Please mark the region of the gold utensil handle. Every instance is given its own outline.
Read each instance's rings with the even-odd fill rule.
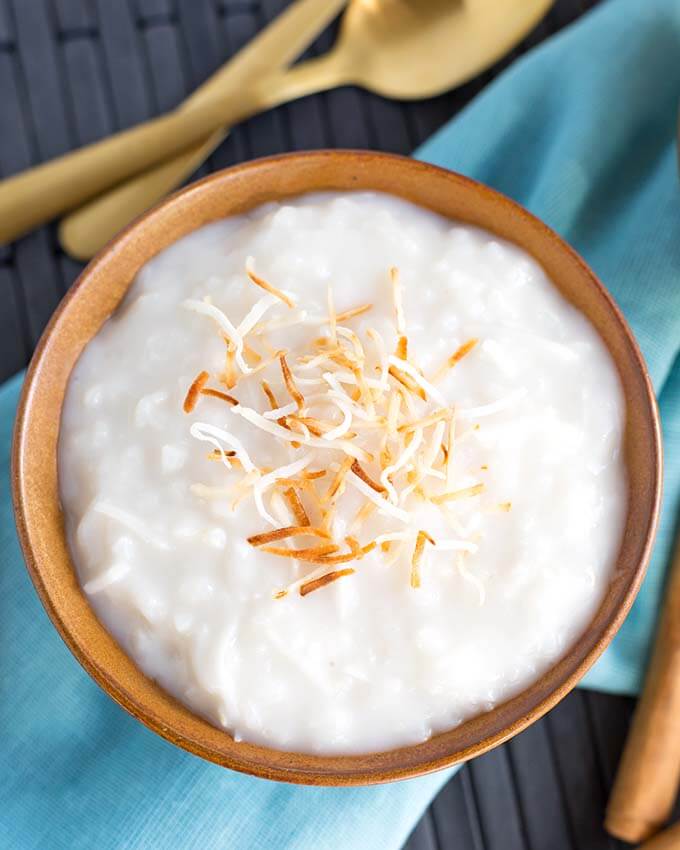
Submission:
[[[647,839],[666,823],[673,807],[680,782],[680,537],[670,568],[663,609],[643,692],[635,712],[607,809],[605,828],[613,835],[633,843]]]
[[[671,827],[660,832],[647,842],[640,846],[639,850],[680,850],[680,823],[676,823]]]
[[[124,227],[153,206],[187,179],[225,138],[227,131],[221,129],[212,133],[201,145],[194,147],[174,158],[117,185],[84,204],[61,221],[58,230],[60,244],[68,254],[79,260],[87,261]]]
[[[72,256],[82,260],[89,259],[123,228],[186,180],[223,139],[228,130],[222,129],[215,132],[199,146],[190,149],[154,168],[125,181],[85,204],[63,219],[59,228],[59,239],[65,250]],[[336,54],[331,52],[321,57],[308,60],[285,72],[270,78],[259,86],[255,98],[261,108],[271,108],[281,103],[331,87],[339,82],[344,72],[336,60]]]
[[[170,113],[9,178],[0,184],[0,243],[9,242],[20,235],[84,201],[110,186],[184,150],[203,139],[226,121],[230,123],[241,119],[247,111],[242,92],[238,91],[228,97],[215,98],[188,111]]]

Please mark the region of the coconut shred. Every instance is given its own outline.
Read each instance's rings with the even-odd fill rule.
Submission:
[[[142,670],[188,707],[242,740],[305,753],[363,753],[420,742],[500,703],[529,685],[559,659],[585,629],[603,599],[618,551],[627,501],[623,456],[624,402],[616,369],[603,343],[584,317],[565,301],[536,262],[522,250],[481,230],[457,224],[395,198],[373,193],[311,195],[203,227],[165,250],[142,269],[119,309],[86,348],[72,373],[63,410],[59,450],[60,487],[70,545],[80,582],[100,619]]]

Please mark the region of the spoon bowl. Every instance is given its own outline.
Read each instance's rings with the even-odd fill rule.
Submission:
[[[525,35],[547,11],[554,0],[526,0],[522,3],[493,0],[354,0],[344,14],[337,45],[329,56],[344,73],[344,81],[351,81],[386,97],[398,99],[420,99],[438,95],[470,79],[501,57]]]

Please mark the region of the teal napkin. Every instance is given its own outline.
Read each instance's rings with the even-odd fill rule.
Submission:
[[[553,226],[585,256],[615,296],[633,326],[649,364],[661,405],[666,449],[666,496],[658,543],[645,585],[629,618],[612,645],[586,679],[591,686],[629,694],[638,688],[653,625],[680,495],[680,189],[675,167],[674,128],[680,90],[680,4],[671,0],[611,0],[516,64],[416,154],[420,157],[476,177],[517,199]],[[10,507],[8,461],[11,426],[20,384],[19,376],[0,389],[0,847],[9,849],[126,850],[241,848],[245,850],[354,850],[399,847],[449,772],[388,786],[362,789],[297,788],[242,776],[206,763],[167,744],[124,713],[83,672],[52,629],[31,586],[17,546]]]

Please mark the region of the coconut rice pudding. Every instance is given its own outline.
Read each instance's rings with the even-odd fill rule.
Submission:
[[[627,504],[623,456],[624,402],[615,366],[593,327],[565,301],[530,255],[485,231],[454,223],[395,198],[375,193],[315,194],[203,227],[170,247],[143,268],[119,309],[86,348],[72,373],[62,415],[59,451],[60,488],[70,546],[81,584],[101,620],[143,671],[193,710],[242,740],[305,753],[362,753],[420,742],[500,703],[526,687],[558,660],[584,630],[604,597],[618,549]]]

